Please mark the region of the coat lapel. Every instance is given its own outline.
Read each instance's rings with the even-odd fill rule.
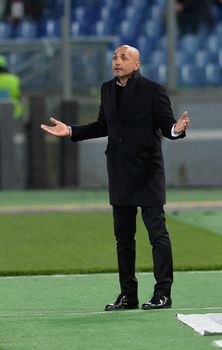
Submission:
[[[114,119],[118,119],[120,117],[124,116],[124,110],[128,109],[129,102],[134,91],[137,81],[141,76],[139,70],[134,72],[132,78],[129,79],[126,86],[125,87],[122,96],[119,111],[119,113],[117,113],[116,102],[116,78],[112,80],[111,84],[110,95],[111,102],[112,108],[112,115]]]
[[[113,112],[112,114],[115,119],[117,118],[117,114],[116,101],[116,86],[115,88],[116,83],[116,79],[113,79],[112,82],[111,90],[110,95],[112,108]]]
[[[136,86],[137,81],[139,78],[141,76],[139,71],[135,71],[132,77],[133,78],[128,79],[127,83],[124,89],[121,100],[119,111],[119,116],[120,118],[124,117],[124,110],[128,110],[129,108],[129,104],[131,100],[134,90]]]

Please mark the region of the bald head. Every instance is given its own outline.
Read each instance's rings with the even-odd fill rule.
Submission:
[[[117,47],[114,52],[112,64],[112,67],[114,75],[119,78],[119,80],[126,84],[127,81],[134,71],[138,70],[140,66],[140,55],[139,51],[135,48],[131,46],[127,45],[124,45]]]
[[[124,52],[131,56],[136,62],[140,62],[140,54],[138,50],[134,47],[127,45],[123,45],[118,47],[117,47],[115,51],[115,52],[118,51]]]

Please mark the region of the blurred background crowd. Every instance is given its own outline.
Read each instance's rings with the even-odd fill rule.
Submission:
[[[3,166],[5,160],[0,160],[0,169],[18,169],[11,172],[16,178],[10,182],[8,174],[0,176],[1,180],[0,188],[16,188],[74,186],[106,186],[106,179],[102,161],[95,150],[92,156],[86,146],[79,146],[78,152],[73,150],[77,169],[70,173],[70,180],[64,180],[63,170],[55,170],[65,168],[64,161],[59,160],[61,151],[58,142],[43,137],[38,129],[39,124],[52,114],[62,118],[68,122],[87,122],[96,118],[99,101],[100,87],[104,80],[112,79],[111,65],[113,49],[122,43],[136,46],[141,54],[142,74],[168,87],[176,112],[179,113],[184,107],[194,112],[195,119],[192,125],[197,133],[201,125],[200,134],[191,136],[196,148],[197,140],[205,142],[208,151],[204,153],[207,159],[211,157],[210,151],[215,154],[214,148],[218,149],[218,145],[210,143],[213,138],[215,142],[220,142],[220,121],[221,117],[220,94],[222,83],[222,0],[62,0],[0,0],[0,104],[3,105],[7,99],[12,101],[14,107],[12,114],[14,133],[11,141],[15,146],[9,158],[14,159],[11,165]],[[171,170],[167,181],[170,186],[185,185],[221,185],[221,181],[210,174],[210,165],[201,152],[189,164],[184,161],[176,166],[170,157]],[[62,20],[65,16],[68,26],[68,41]],[[92,164],[84,165],[83,156],[93,160]],[[8,133],[2,130],[1,143],[5,144],[4,138]],[[201,181],[198,171],[207,175]],[[212,109],[215,120],[210,122],[209,114],[212,118]],[[170,18],[176,21],[173,29]],[[0,123],[6,124],[0,115]],[[171,153],[166,146],[166,154]],[[3,145],[1,157],[4,158]],[[102,148],[102,144],[93,146]],[[87,174],[91,173],[91,181]]]
[[[110,62],[113,47],[123,42],[136,46],[141,52],[144,75],[145,74],[166,84],[166,49],[167,43],[166,20],[166,0],[161,0],[71,0],[70,34],[72,38],[95,37],[115,36],[116,40],[107,48],[106,59]],[[222,84],[221,70],[222,64],[222,0],[176,0],[175,4],[178,26],[178,39],[176,55],[176,61],[178,73],[178,86],[202,85],[201,86]],[[1,0],[0,11],[1,16],[0,29],[0,41],[17,40],[58,39],[61,34],[61,16],[63,12],[63,0]],[[9,65],[11,69],[16,71],[21,63],[28,58],[16,52],[8,54]],[[76,71],[82,68],[80,62],[74,66],[77,66]],[[108,79],[111,73],[107,72]],[[95,86],[97,82],[95,77]]]

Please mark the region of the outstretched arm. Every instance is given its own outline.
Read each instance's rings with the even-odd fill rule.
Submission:
[[[178,122],[174,117],[169,98],[164,87],[159,86],[157,90],[153,105],[155,118],[156,123],[157,127],[161,129],[163,136],[164,136],[170,139],[174,139],[181,138],[185,137],[185,131],[189,125],[189,117],[187,111],[183,112],[178,120]]]
[[[44,124],[41,124],[41,129],[42,129],[47,132],[55,136],[62,137],[71,136],[71,134],[70,127],[63,123],[59,121],[54,118],[50,118],[51,123],[55,125],[53,126],[48,126]]]
[[[54,126],[48,126],[44,124],[41,124],[41,128],[45,131],[51,134],[59,137],[63,137],[70,136],[73,142],[96,138],[107,136],[108,131],[107,129],[107,125],[104,112],[103,104],[101,100],[98,119],[94,122],[87,124],[79,125],[75,125],[69,126],[59,121],[54,118],[49,118],[53,125]]]

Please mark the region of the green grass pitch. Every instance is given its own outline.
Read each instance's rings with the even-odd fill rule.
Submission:
[[[197,272],[175,272],[175,281],[172,293],[173,301],[172,309],[154,311],[132,310],[134,311],[107,312],[103,311],[105,304],[113,301],[118,291],[118,274],[99,274],[83,275],[4,277],[0,277],[0,350],[87,350],[91,349],[100,350],[120,350],[124,349],[133,350],[161,350],[207,350],[214,349],[213,340],[221,339],[220,336],[203,337],[176,319],[176,313],[208,313],[222,312],[221,298],[222,282],[222,272]],[[140,303],[144,302],[152,292],[153,284],[153,275],[149,274],[138,274]]]
[[[89,213],[56,213],[34,214],[1,214],[0,275],[31,274],[78,273],[108,272],[117,270],[115,247],[115,241],[112,226],[112,212],[93,212]],[[203,229],[188,223],[184,223],[169,215],[167,219],[167,224],[172,240],[175,270],[222,269],[222,236]],[[151,250],[146,231],[143,225],[140,215],[138,213],[137,242],[137,271],[152,271]]]
[[[167,226],[172,239],[175,273],[172,293],[173,305],[172,309],[153,311],[136,310],[124,312],[103,312],[104,304],[114,301],[119,291],[118,278],[117,273],[93,274],[93,272],[108,272],[117,271],[115,244],[112,226],[112,212],[80,212],[16,214],[1,214],[0,247],[0,309],[0,350],[105,350],[121,349],[136,350],[203,350],[214,349],[213,340],[220,340],[221,336],[202,337],[176,319],[176,313],[222,313],[221,295],[222,285],[222,271],[216,271],[222,269],[222,245],[221,212],[219,211],[177,212],[167,214]],[[78,204],[82,206],[95,203],[103,205],[107,202],[107,192],[57,191],[28,191],[13,193],[2,192],[0,198],[0,209],[24,206]],[[152,271],[151,248],[141,218],[138,212],[137,249],[137,271]],[[221,200],[222,191],[185,191],[168,192],[168,198],[173,201],[192,201]],[[137,273],[139,284],[139,299],[142,304],[152,294],[154,281],[152,273]],[[181,272],[181,270],[213,270],[196,272]],[[66,275],[41,276],[54,273]],[[71,273],[84,273],[74,275]],[[37,276],[26,276],[32,274]]]

